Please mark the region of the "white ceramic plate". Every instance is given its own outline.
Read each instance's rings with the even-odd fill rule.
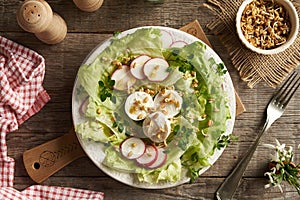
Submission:
[[[160,189],[172,187],[185,183],[189,181],[188,177],[183,176],[180,181],[172,183],[166,182],[161,182],[157,184],[151,184],[139,182],[131,173],[122,172],[109,168],[102,164],[105,155],[104,152],[104,148],[101,143],[97,143],[93,141],[83,140],[79,134],[77,134],[79,140],[84,150],[88,156],[94,163],[98,167],[105,173],[115,179],[125,184],[135,187],[149,189]],[[171,45],[175,46],[180,47],[186,43],[189,44],[196,41],[201,41],[195,37],[189,34],[179,30],[171,28],[165,27],[155,26],[155,28],[159,28],[164,34],[162,33],[163,47],[168,47]],[[227,129],[225,135],[231,134],[233,129],[235,116],[235,95],[233,86],[232,81],[229,74],[227,72],[224,76],[224,81],[223,86],[228,95],[228,103],[230,110],[231,115],[231,119],[227,120]],[[79,110],[80,106],[85,99],[82,94],[82,88],[76,79],[74,86],[72,101],[72,111],[74,126],[86,120],[79,114]],[[88,55],[83,63],[88,64],[92,63],[97,56],[110,44],[110,39],[99,45]],[[204,57],[207,59],[213,57],[217,64],[223,62],[216,53],[207,45],[206,51]],[[219,157],[222,153],[224,149],[220,150],[216,150],[213,156],[211,156],[209,160],[212,165]],[[123,32],[118,35],[118,38],[121,38],[128,34],[135,32],[139,28],[135,28]],[[209,167],[201,169],[200,174],[204,173]],[[138,27],[141,28],[150,28],[148,27]],[[77,95],[80,91],[81,95]]]

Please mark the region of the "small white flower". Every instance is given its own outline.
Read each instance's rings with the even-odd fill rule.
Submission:
[[[277,163],[276,166],[276,170],[281,170],[279,169],[283,166],[281,164]],[[274,171],[274,173],[275,173],[275,172]]]
[[[263,187],[266,189],[271,187],[273,185],[269,184],[267,184]]]
[[[264,146],[271,149],[275,149],[276,148],[275,145],[271,144],[261,144]]]
[[[276,154],[274,155],[270,154],[271,161],[276,161],[274,162],[278,161],[278,155]]]
[[[281,145],[280,142],[276,139],[275,138],[276,146],[280,146]]]
[[[280,144],[282,145],[277,145],[276,147],[277,151],[281,152],[285,152],[285,144]]]
[[[277,186],[280,190],[282,194],[283,192],[283,190],[280,184],[277,185]]]
[[[272,173],[274,172],[267,172],[263,175],[268,176],[269,180],[269,181],[271,184],[274,183],[274,178],[273,180]]]
[[[268,188],[272,186],[274,187],[278,187],[282,193],[283,191],[281,185],[280,185],[282,181],[287,179],[283,179],[283,176],[289,173],[290,173],[288,168],[285,168],[285,166],[291,163],[293,159],[293,149],[291,146],[286,149],[286,145],[284,144],[280,144],[280,143],[276,138],[276,145],[269,144],[265,144],[263,145],[269,148],[274,149],[275,149],[275,154],[270,154],[271,161],[274,165],[275,166],[270,169],[270,171],[265,173],[264,175],[268,177],[269,181],[269,183],[265,185],[265,188]],[[293,184],[291,184],[297,188],[299,194],[300,194],[300,190],[298,185]],[[300,148],[300,145],[298,145],[298,148]]]

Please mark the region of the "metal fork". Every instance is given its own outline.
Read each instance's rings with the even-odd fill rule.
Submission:
[[[262,130],[258,135],[257,139],[253,145],[231,173],[225,180],[217,191],[216,194],[216,198],[219,200],[224,200],[231,199],[235,192],[244,173],[260,141],[261,136],[263,135],[276,120],[281,117],[285,110],[288,103],[298,88],[300,84],[300,77],[295,70],[292,74],[273,97],[270,101],[267,107],[267,118]]]

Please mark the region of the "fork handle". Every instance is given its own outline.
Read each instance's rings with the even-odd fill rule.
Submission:
[[[273,122],[268,119],[270,118],[267,118],[267,119],[262,130],[259,134],[255,142],[246,154],[231,173],[225,180],[217,191],[216,194],[216,198],[219,200],[227,200],[231,199],[234,194],[245,171],[259,143],[261,136],[266,132]]]

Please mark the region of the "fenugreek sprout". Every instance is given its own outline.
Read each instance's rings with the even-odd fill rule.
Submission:
[[[241,29],[245,38],[249,43],[255,47],[262,49],[272,49],[277,47],[281,45],[286,42],[290,32],[291,27],[289,17],[286,11],[283,6],[271,0],[254,0],[246,6],[242,14],[241,21]]]

